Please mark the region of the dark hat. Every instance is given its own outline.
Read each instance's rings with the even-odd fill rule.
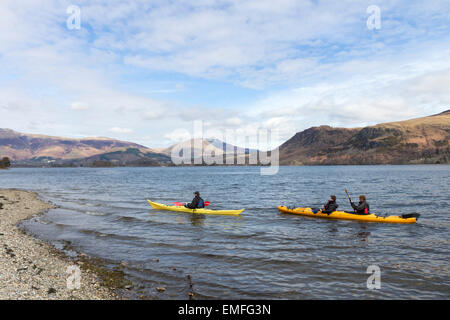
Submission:
[[[196,195],[200,195],[199,191],[195,191],[194,194]]]

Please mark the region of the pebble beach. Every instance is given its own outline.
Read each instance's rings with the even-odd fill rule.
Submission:
[[[33,237],[19,228],[18,224],[22,221],[52,208],[52,204],[41,201],[36,193],[20,190],[0,189],[0,299],[23,300],[33,299],[38,300],[102,300],[121,299],[113,288],[103,285],[103,281],[97,273],[81,266],[86,263],[79,260],[75,261],[69,259],[62,253],[49,244]],[[74,275],[69,271],[75,268],[81,271],[78,283],[68,281],[69,277]]]

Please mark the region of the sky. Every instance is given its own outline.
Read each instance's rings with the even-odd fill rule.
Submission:
[[[450,109],[450,1],[337,1],[253,0],[245,1],[223,0],[170,1],[62,0],[0,0],[0,128],[8,128],[18,131],[76,138],[98,136],[136,142],[154,148],[165,147],[191,137],[195,120],[202,120],[204,136],[221,138],[225,129],[234,134],[231,143],[242,144],[242,138],[259,130],[277,130],[277,137],[272,143],[279,144],[298,132],[313,126],[357,127],[424,116]]]

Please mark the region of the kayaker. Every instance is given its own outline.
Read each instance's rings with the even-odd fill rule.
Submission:
[[[369,214],[370,211],[369,204],[367,203],[365,195],[360,195],[359,198],[359,203],[360,204],[356,205],[350,200],[350,203],[353,209],[354,209],[354,213],[359,214]]]
[[[200,197],[200,193],[197,191],[194,192],[194,197],[191,203],[186,203],[185,206],[187,208],[193,209],[200,208],[204,208],[204,200]]]
[[[338,205],[336,202],[336,196],[331,194],[330,199],[327,203],[328,204],[323,205],[322,208],[321,212],[323,213],[330,214],[338,209]]]

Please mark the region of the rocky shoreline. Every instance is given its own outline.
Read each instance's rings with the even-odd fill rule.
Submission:
[[[122,298],[116,288],[124,285],[124,280],[113,271],[110,271],[91,261],[87,256],[73,261],[49,244],[33,237],[19,228],[18,224],[23,221],[52,208],[52,205],[39,199],[37,193],[20,190],[8,189],[0,189],[0,299],[25,300],[31,299],[60,300],[109,300]]]

